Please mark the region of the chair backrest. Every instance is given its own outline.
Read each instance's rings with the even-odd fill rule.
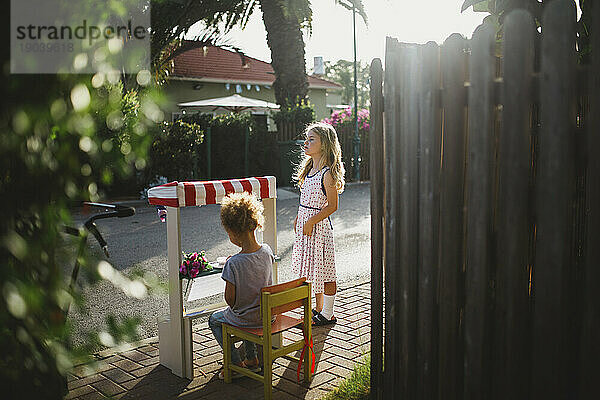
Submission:
[[[298,279],[262,288],[261,290],[261,294],[264,293],[274,294],[299,287],[305,283],[306,279],[307,278],[303,277]],[[299,299],[291,302],[276,306],[272,308],[272,315],[282,314],[283,313],[301,307],[303,304],[303,300]],[[263,306],[261,303],[261,308]],[[310,292],[308,295],[310,296]]]

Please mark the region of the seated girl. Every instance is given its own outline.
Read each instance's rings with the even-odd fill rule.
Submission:
[[[226,283],[224,297],[229,307],[224,310],[213,313],[209,320],[209,326],[219,344],[223,348],[222,322],[235,326],[255,328],[263,326],[260,311],[260,296],[261,288],[272,285],[272,266],[274,258],[271,248],[266,244],[259,244],[255,237],[255,229],[261,228],[264,220],[262,203],[253,195],[246,193],[228,195],[221,203],[221,222],[232,243],[241,248],[240,252],[228,259],[223,269],[222,276]],[[244,341],[245,359],[241,360],[240,354],[232,343],[231,360],[233,364],[251,369],[256,372],[260,370],[255,343],[248,341]],[[223,380],[223,370],[218,376]]]

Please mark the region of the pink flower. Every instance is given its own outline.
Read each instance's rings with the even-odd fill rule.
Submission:
[[[182,262],[179,268],[179,273],[180,279],[193,279],[199,276],[200,273],[212,269],[209,264],[205,255],[204,250],[200,252],[188,253],[183,253],[183,257]]]

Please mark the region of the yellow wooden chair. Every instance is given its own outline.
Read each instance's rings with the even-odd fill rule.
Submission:
[[[223,323],[223,345],[224,355],[223,370],[225,382],[230,383],[232,379],[231,371],[234,371],[264,383],[264,399],[271,399],[272,389],[272,362],[279,357],[283,357],[299,362],[298,375],[300,368],[301,358],[304,358],[304,381],[309,383],[314,367],[314,354],[312,354],[311,321],[312,316],[311,305],[311,287],[309,282],[305,282],[305,277],[289,282],[262,288],[260,304],[263,324],[263,328],[242,328]],[[262,345],[263,353],[263,375],[253,372],[246,368],[231,364],[231,343],[246,340]],[[304,338],[276,349],[272,347],[272,335],[286,330],[302,323]],[[282,314],[303,306],[303,318],[298,319]],[[300,358],[294,357],[288,354],[302,350]],[[272,316],[277,316],[272,324]]]

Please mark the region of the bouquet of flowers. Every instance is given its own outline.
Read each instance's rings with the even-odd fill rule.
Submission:
[[[183,257],[182,262],[179,268],[179,275],[180,279],[186,279],[190,280],[196,278],[201,272],[210,271],[214,268],[208,263],[204,251],[200,251],[202,252],[183,253]]]

